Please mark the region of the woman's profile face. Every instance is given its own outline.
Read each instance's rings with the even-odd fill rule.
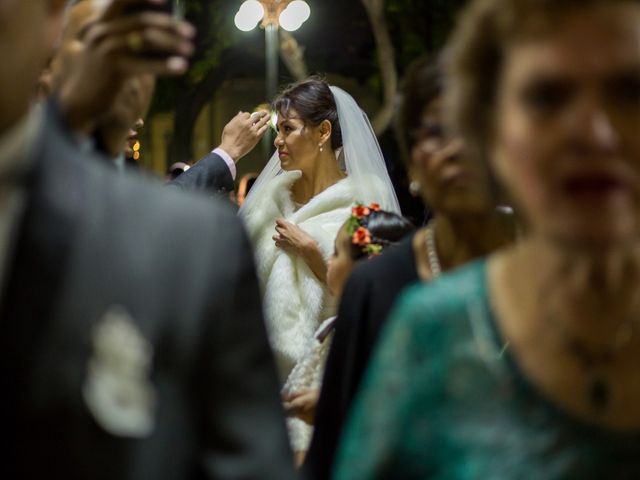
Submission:
[[[640,6],[631,2],[620,4],[607,4],[574,10],[563,17],[555,28],[549,28],[543,36],[531,37],[511,46],[507,53],[497,96],[493,162],[496,171],[526,217],[533,232],[562,242],[592,244],[608,244],[633,239],[638,234],[640,203]]]
[[[351,240],[347,232],[346,224],[341,227],[335,241],[334,252],[329,261],[327,273],[327,283],[330,293],[339,299],[346,282],[354,266],[354,261],[351,256]]]
[[[443,126],[443,105],[442,98],[438,97],[426,105],[422,112],[421,125],[416,132],[412,132],[413,142],[411,150],[411,177],[420,182],[422,194],[425,201],[436,213],[452,215],[486,211],[492,207],[484,175],[478,164],[473,164],[463,153],[463,143],[461,139],[448,135]]]
[[[296,170],[309,171],[313,171],[313,165],[319,154],[319,143],[320,137],[317,127],[310,126],[305,123],[294,109],[290,109],[286,116],[282,114],[278,114],[277,129],[277,134],[274,144],[278,151],[280,161],[282,169],[286,171]],[[324,148],[329,148],[325,143]]]

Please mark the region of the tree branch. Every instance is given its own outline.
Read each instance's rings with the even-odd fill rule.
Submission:
[[[280,55],[285,65],[296,81],[301,81],[308,77],[308,70],[304,54],[304,49],[290,33],[284,30],[280,30]]]
[[[361,0],[370,20],[377,48],[379,65],[383,87],[383,103],[380,109],[373,118],[372,123],[374,130],[378,136],[385,132],[390,125],[393,117],[398,86],[398,75],[395,63],[395,53],[389,32],[385,16],[383,0]]]

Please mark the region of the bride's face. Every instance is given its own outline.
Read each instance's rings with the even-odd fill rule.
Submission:
[[[282,169],[287,171],[296,170],[300,170],[304,172],[309,172],[313,170],[313,165],[318,158],[320,153],[320,149],[319,145],[321,138],[319,127],[314,127],[305,123],[294,109],[290,109],[286,117],[279,113],[277,127],[277,134],[274,144],[278,151]]]

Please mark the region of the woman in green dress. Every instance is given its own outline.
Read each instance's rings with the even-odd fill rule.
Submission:
[[[484,159],[521,214],[526,226],[519,245],[407,292],[396,307],[363,384],[336,461],[337,479],[408,478],[463,479],[561,479],[640,478],[640,27],[640,3],[636,0],[473,0],[464,13],[452,41],[448,90],[453,124],[468,141],[473,152]]]

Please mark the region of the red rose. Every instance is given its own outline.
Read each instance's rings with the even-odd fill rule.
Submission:
[[[358,205],[352,208],[352,215],[359,219],[365,216],[369,215],[370,211],[369,208],[362,205]]]
[[[377,212],[381,210],[380,207],[380,205],[376,203],[372,203],[369,208],[372,210]]]
[[[352,235],[352,244],[360,246],[366,246],[371,242],[371,238],[370,233],[367,229],[363,227],[359,227]]]

